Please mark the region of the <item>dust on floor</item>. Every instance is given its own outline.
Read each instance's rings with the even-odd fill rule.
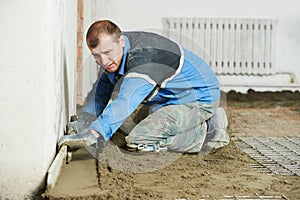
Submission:
[[[203,197],[220,198],[226,195],[247,195],[252,196],[256,193],[262,195],[267,195],[271,196],[280,195],[284,195],[290,199],[300,199],[300,177],[296,176],[286,176],[263,173],[249,167],[249,165],[256,162],[243,153],[232,143],[221,149],[216,150],[204,157],[194,154],[188,154],[182,155],[172,163],[161,169],[145,173],[137,173],[125,172],[109,167],[99,162],[93,172],[97,178],[97,184],[92,185],[91,188],[82,191],[82,196],[79,191],[74,191],[74,195],[65,195],[61,193],[50,193],[45,196],[50,199],[150,199],[199,199]],[[299,92],[293,93],[289,92],[273,93],[257,93],[250,91],[245,95],[233,92],[227,93],[227,104],[226,108],[230,123],[228,131],[231,136],[295,136],[300,137],[300,128],[299,124],[300,114],[300,96]],[[83,175],[90,169],[81,168],[83,171],[74,172]],[[70,175],[66,183],[76,181],[80,182],[82,180],[73,180]],[[96,190],[91,193],[85,193],[91,189]],[[64,190],[64,186],[60,185],[61,192]],[[68,172],[64,170],[63,175]]]

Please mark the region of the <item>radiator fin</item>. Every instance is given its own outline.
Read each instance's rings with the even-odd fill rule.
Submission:
[[[168,17],[170,18],[163,18],[164,26],[167,29],[166,36],[202,57],[212,68],[216,74],[252,75],[269,75],[275,72],[274,65],[275,67],[274,58],[276,29],[277,25],[277,20],[273,19],[261,19],[239,18],[194,18]]]

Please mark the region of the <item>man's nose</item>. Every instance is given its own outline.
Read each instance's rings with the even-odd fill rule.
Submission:
[[[108,56],[104,55],[102,55],[100,61],[102,65],[107,66],[110,64],[110,60]]]

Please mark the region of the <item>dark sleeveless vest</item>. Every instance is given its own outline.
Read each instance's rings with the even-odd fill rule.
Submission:
[[[164,37],[154,33],[142,32],[124,32],[123,34],[128,37],[130,44],[130,48],[126,55],[125,73],[126,71],[124,78],[129,77],[138,77],[146,79],[150,83],[154,85],[159,87],[164,88],[167,82],[175,77],[181,70],[183,63],[183,52],[181,48],[174,42]]]

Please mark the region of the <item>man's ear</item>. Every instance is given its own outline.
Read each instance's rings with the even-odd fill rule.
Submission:
[[[124,35],[121,35],[119,39],[119,42],[122,47],[125,47],[125,40]]]

